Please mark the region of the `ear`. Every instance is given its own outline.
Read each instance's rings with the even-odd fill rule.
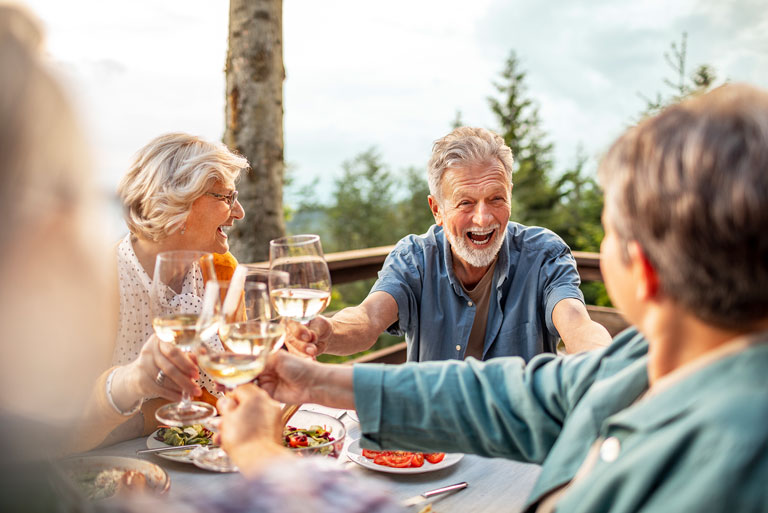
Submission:
[[[435,224],[439,226],[443,226],[443,218],[438,201],[434,196],[430,195],[429,194],[428,199],[429,206],[435,220]]]
[[[641,301],[651,301],[658,298],[660,292],[660,288],[658,274],[640,245],[635,240],[628,243],[628,250],[632,272],[635,276],[635,282],[638,286],[636,291],[637,299]]]

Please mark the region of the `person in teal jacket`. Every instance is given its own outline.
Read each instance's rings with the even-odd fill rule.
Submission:
[[[330,366],[278,352],[260,378],[259,385],[280,402],[311,402],[358,410],[365,448],[460,452],[539,463],[543,467],[527,504],[530,511],[587,512],[666,511],[768,511],[768,92],[732,83],[670,108],[632,128],[616,141],[601,163],[600,176],[605,192],[601,269],[611,299],[633,325],[603,350],[567,356],[539,355],[526,364],[520,357],[383,366],[379,365]],[[236,447],[261,433],[237,428],[245,410],[262,407],[264,393],[249,393],[247,388],[218,403],[224,414],[221,441],[244,469],[252,456]]]

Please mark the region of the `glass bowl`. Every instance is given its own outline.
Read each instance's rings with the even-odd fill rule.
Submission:
[[[293,452],[301,456],[326,456],[338,458],[342,451],[346,434],[346,430],[343,424],[337,419],[328,415],[316,412],[304,410],[298,410],[288,421],[284,430],[283,442],[285,446],[289,446],[289,442],[285,434],[289,428],[293,428],[307,430],[315,426],[319,426],[330,432],[329,440],[313,446],[301,446],[289,447]]]

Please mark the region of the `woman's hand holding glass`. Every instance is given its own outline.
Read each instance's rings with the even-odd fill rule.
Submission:
[[[199,375],[198,367],[191,360],[188,355],[170,343],[163,342],[153,334],[142,347],[138,358],[132,362],[118,369],[114,377],[111,389],[113,401],[122,411],[127,411],[139,401],[145,398],[161,397],[173,401],[180,401],[183,391],[192,396],[198,396],[202,391],[195,381]],[[159,371],[163,370],[162,379],[158,380]]]
[[[215,276],[212,253],[189,251],[169,251],[157,255],[150,293],[150,306],[153,313],[153,328],[158,338],[164,342],[173,343],[181,352],[190,352],[202,337],[210,337],[215,330],[218,320],[218,312],[210,309],[206,312],[203,306],[203,276]],[[182,393],[180,402],[166,405],[158,409],[155,415],[158,421],[171,426],[182,426],[198,423],[216,414],[215,408],[207,403],[199,402],[192,402],[185,386]],[[160,367],[154,381],[162,387],[169,378],[165,371],[173,372],[172,368]]]

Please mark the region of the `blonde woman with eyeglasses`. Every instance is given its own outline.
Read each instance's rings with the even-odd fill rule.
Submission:
[[[198,368],[172,344],[159,341],[153,333],[149,295],[157,254],[178,249],[213,252],[217,279],[229,279],[238,261],[230,254],[226,229],[244,217],[244,211],[237,199],[236,182],[249,163],[220,143],[213,143],[185,133],[168,133],[155,138],[137,152],[118,188],[129,233],[116,245],[117,287],[119,294],[119,316],[111,369],[102,378],[111,411],[126,418],[108,440],[118,440],[149,432],[156,427],[153,411],[167,400],[176,401],[183,389],[200,400],[215,403],[215,397],[207,392],[214,390],[214,384],[203,374],[197,382]],[[199,282],[209,277],[197,276]]]

